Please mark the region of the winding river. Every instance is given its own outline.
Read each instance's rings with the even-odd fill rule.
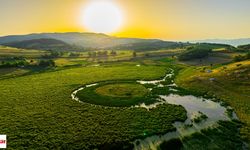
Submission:
[[[131,106],[131,108],[137,107],[141,107],[146,109],[150,112],[150,109],[154,108],[161,104],[168,103],[168,104],[181,105],[186,109],[188,119],[184,122],[176,122],[173,124],[177,130],[173,132],[166,133],[165,135],[157,136],[157,135],[149,137],[143,140],[138,139],[133,142],[134,144],[135,150],[140,150],[149,149],[156,150],[159,145],[164,141],[171,140],[169,139],[181,137],[188,136],[203,129],[213,126],[216,126],[218,121],[222,120],[223,121],[228,121],[233,119],[237,119],[236,113],[233,113],[233,117],[229,117],[227,113],[227,107],[221,106],[220,102],[216,102],[211,99],[205,99],[201,97],[197,97],[192,95],[182,96],[175,94],[171,94],[169,95],[159,95],[159,101],[153,104],[147,105],[143,103],[139,105]],[[170,91],[178,91],[174,88],[178,86],[174,82],[173,78],[175,74],[173,69],[171,68],[170,73],[166,74],[164,78],[159,80],[145,81],[137,81],[138,83],[143,84],[151,84],[157,87],[164,87],[164,86],[168,87]],[[72,99],[81,102],[76,96],[77,92],[89,87],[98,85],[98,83],[87,85],[76,90],[71,94]],[[201,114],[207,116],[207,118],[196,123],[192,120]],[[165,79],[170,79],[171,83],[167,85],[160,84],[162,82],[167,80]]]

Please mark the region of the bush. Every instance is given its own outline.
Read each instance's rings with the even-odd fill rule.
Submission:
[[[22,60],[16,59],[18,60],[5,61],[1,61],[0,66],[0,68],[4,68],[19,67],[27,66],[30,64],[25,60],[26,59]]]
[[[212,50],[208,48],[202,47],[190,47],[192,48],[188,48],[187,51],[183,52],[185,53],[180,54],[178,58],[180,59],[178,60],[181,60],[186,61],[184,60],[198,59],[206,57],[212,52]]]
[[[54,67],[55,66],[55,62],[52,60],[40,60],[38,64],[38,66],[45,67]]]

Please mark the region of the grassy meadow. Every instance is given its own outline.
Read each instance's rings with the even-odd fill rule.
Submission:
[[[173,121],[185,121],[187,117],[186,110],[181,106],[164,104],[150,110],[143,108],[133,108],[129,107],[143,102],[152,104],[155,94],[168,94],[173,93],[181,95],[191,95],[202,96],[206,93],[217,98],[233,108],[242,123],[240,136],[236,134],[227,140],[227,135],[234,134],[240,126],[238,123],[220,123],[219,127],[205,130],[198,134],[163,143],[160,147],[164,150],[164,146],[182,142],[181,147],[185,149],[195,148],[224,149],[222,142],[226,140],[233,148],[237,147],[241,138],[249,143],[250,135],[249,88],[249,76],[250,60],[233,62],[234,57],[243,53],[237,52],[224,53],[225,49],[216,49],[207,57],[200,59],[191,59],[186,61],[178,60],[178,56],[187,49],[181,48],[167,50],[163,49],[153,51],[139,52],[135,53],[131,50],[116,51],[116,55],[111,55],[111,50],[106,57],[89,56],[90,52],[64,52],[55,58],[47,51],[18,49],[7,47],[0,47],[0,63],[15,63],[21,61],[27,62],[27,65],[19,65],[0,68],[0,101],[1,105],[0,114],[0,133],[8,134],[8,149],[120,149],[132,149],[132,142],[137,139],[143,139],[149,136],[163,134],[174,130]],[[140,85],[134,82],[138,80],[151,80],[163,78],[168,73],[170,67],[178,74],[160,83],[168,86],[174,79],[178,86],[176,91],[170,91],[168,87],[155,87],[152,91],[152,95],[147,94],[152,85]],[[71,93],[82,86],[93,83],[100,83],[95,87],[91,87],[79,92],[78,96],[83,103],[72,100]],[[39,66],[39,62],[50,60],[54,62],[54,66]],[[212,140],[220,138],[214,147]],[[204,134],[211,135],[208,139]],[[225,128],[228,124],[229,129]]]
[[[65,149],[69,148],[74,149],[87,149],[97,147],[103,147],[107,146],[107,149],[121,145],[127,144],[137,138],[144,137],[148,135],[158,134],[173,130],[172,122],[175,120],[185,120],[186,116],[185,111],[182,107],[171,105],[164,105],[151,111],[141,108],[129,109],[131,108],[110,109],[106,109],[102,107],[94,107],[89,104],[82,104],[71,99],[70,95],[73,90],[84,84],[113,79],[142,79],[147,80],[162,77],[165,72],[165,68],[160,66],[143,66],[139,67],[127,65],[127,66],[98,67],[83,67],[42,73],[15,78],[0,80],[0,90],[1,110],[0,124],[1,127],[0,132],[8,135],[8,147],[11,149],[21,148],[28,149],[35,149],[38,147],[44,149],[56,149],[61,148]],[[167,116],[161,114],[172,114]]]

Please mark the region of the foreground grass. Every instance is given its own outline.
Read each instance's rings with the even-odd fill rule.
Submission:
[[[234,108],[239,118],[244,124],[241,130],[241,134],[244,139],[250,144],[250,105],[249,101],[250,95],[249,96],[250,90],[250,79],[249,75],[250,71],[250,61],[246,61],[242,62],[234,63],[226,65],[213,69],[211,73],[202,72],[202,68],[194,67],[187,67],[180,72],[176,80],[178,84],[191,90],[207,92],[211,95],[214,95],[222,100],[227,103]],[[210,81],[211,77],[215,79],[215,81]]]
[[[123,145],[129,145],[129,142],[137,138],[142,138],[154,134],[159,134],[174,130],[172,123],[176,120],[185,121],[186,115],[184,108],[180,106],[168,105],[163,105],[150,111],[142,108],[116,108],[116,109],[100,107],[95,107],[84,103],[82,104],[72,100],[70,95],[73,90],[82,85],[100,81],[125,79],[132,80],[139,79],[148,80],[163,77],[165,72],[165,68],[160,66],[143,66],[139,67],[122,65],[124,66],[87,67],[77,68],[31,75],[15,78],[0,80],[0,101],[1,105],[0,114],[0,133],[8,135],[8,148],[13,149],[91,149],[95,148],[110,149],[115,149],[123,147]]]

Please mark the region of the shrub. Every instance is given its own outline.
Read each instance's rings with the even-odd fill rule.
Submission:
[[[187,49],[188,50],[178,56],[179,60],[185,60],[183,61],[188,60],[202,58],[207,57],[212,51],[211,49],[207,48],[203,47],[205,48],[199,47],[191,47]]]

